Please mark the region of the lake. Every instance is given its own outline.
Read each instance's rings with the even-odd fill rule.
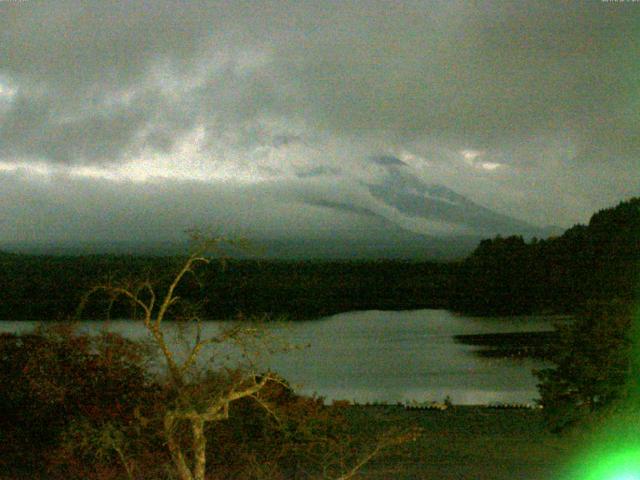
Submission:
[[[516,317],[496,318],[466,317],[443,310],[415,310],[411,311],[364,311],[343,313],[312,321],[272,323],[269,328],[275,338],[301,348],[284,353],[264,354],[259,361],[281,374],[301,393],[321,395],[328,401],[343,399],[365,403],[369,402],[442,401],[448,395],[455,404],[485,404],[493,402],[518,403],[531,403],[537,398],[536,379],[530,371],[534,368],[542,368],[550,364],[536,359],[484,358],[473,353],[478,347],[456,343],[453,335],[552,330],[555,317]],[[88,332],[96,332],[103,328],[121,333],[130,338],[145,338],[147,334],[141,324],[125,320],[113,320],[109,322],[83,322],[81,328]],[[20,332],[32,330],[36,322],[6,322],[0,322],[0,332]],[[229,323],[204,322],[203,338]],[[168,329],[175,330],[175,324],[167,323]]]

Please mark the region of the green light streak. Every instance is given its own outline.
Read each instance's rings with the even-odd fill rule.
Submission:
[[[629,334],[631,346],[629,369],[624,399],[602,422],[595,430],[587,434],[579,446],[569,468],[569,474],[561,477],[561,480],[640,480],[640,303],[637,302],[633,314]]]
[[[570,480],[640,480],[640,447],[636,446],[629,448],[621,447],[621,449],[614,453],[606,453],[599,457],[595,457],[590,461],[585,463],[579,471]]]

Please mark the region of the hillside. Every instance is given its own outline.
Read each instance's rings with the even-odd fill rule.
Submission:
[[[604,300],[619,299],[625,302],[631,302],[636,296],[640,269],[640,198],[632,198],[612,208],[601,210],[593,215],[588,225],[576,225],[560,236],[542,240],[534,239],[528,242],[517,236],[482,241],[472,254],[462,264],[456,291],[451,298],[451,308],[468,313],[487,314],[512,314],[538,312],[552,312],[556,313],[573,312],[588,300]]]

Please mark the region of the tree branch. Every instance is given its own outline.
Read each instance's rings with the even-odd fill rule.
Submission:
[[[184,374],[195,362],[201,349],[208,345],[215,344],[220,344],[237,337],[243,333],[252,333],[253,329],[244,329],[240,326],[234,327],[217,336],[211,337],[200,341],[201,331],[200,322],[199,318],[196,318],[197,326],[196,342],[192,348],[183,364],[180,368],[180,371]]]
[[[202,256],[203,251],[198,251],[190,256],[182,268],[172,282],[168,289],[155,320],[157,326],[160,325],[168,308],[179,299],[174,296],[174,291],[186,273],[191,271],[192,267],[195,263],[200,262],[207,264],[210,263],[208,259]]]

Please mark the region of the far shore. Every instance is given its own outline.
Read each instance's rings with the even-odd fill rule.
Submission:
[[[529,358],[548,359],[552,352],[552,348],[558,338],[557,332],[550,330],[548,331],[520,332],[506,333],[490,333],[476,334],[454,335],[456,342],[467,345],[471,345],[480,347],[475,353],[480,356],[492,358]]]

